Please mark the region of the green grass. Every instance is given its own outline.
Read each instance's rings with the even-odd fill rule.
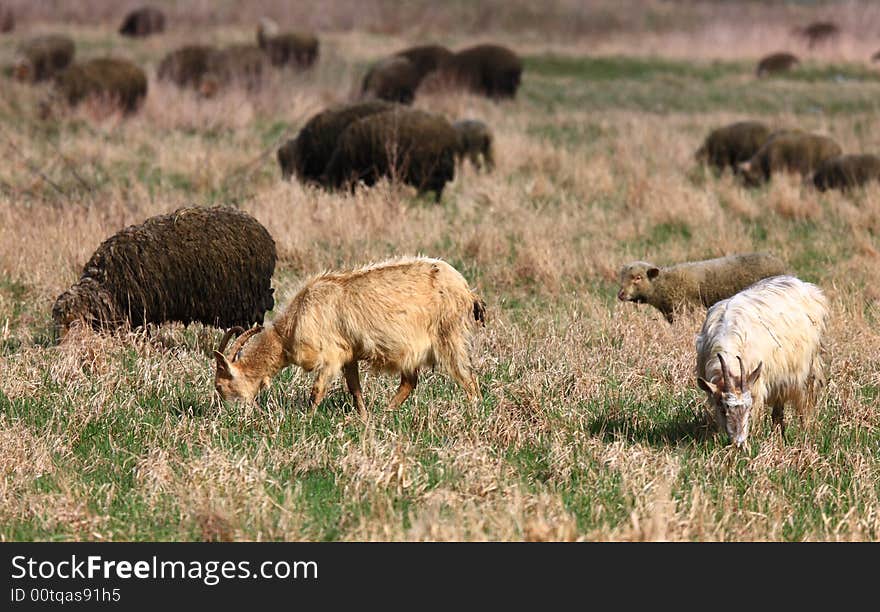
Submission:
[[[875,111],[879,108],[880,75],[860,65],[805,66],[776,77],[765,79],[754,79],[752,65],[739,62],[688,62],[651,58],[605,57],[590,58],[543,55],[527,57],[524,67],[530,78],[525,80],[524,94],[529,101],[544,112],[554,112],[568,108],[600,110],[630,110],[664,114],[673,113],[704,113],[724,110],[745,113],[841,114]]]

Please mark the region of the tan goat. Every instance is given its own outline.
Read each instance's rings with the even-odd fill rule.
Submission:
[[[441,366],[462,386],[472,402],[480,397],[478,381],[473,371],[468,351],[471,334],[477,323],[484,324],[485,304],[470,288],[459,272],[442,260],[419,257],[406,257],[389,260],[351,271],[324,273],[309,280],[274,321],[263,328],[259,326],[247,330],[234,342],[230,360],[223,353],[226,343],[237,330],[229,330],[215,353],[216,365],[215,387],[222,399],[252,400],[280,370],[292,364],[317,373],[310,397],[310,406],[315,409],[325,396],[328,384],[342,371],[359,412],[366,413],[360,385],[358,361],[367,361],[373,369],[402,375],[400,385],[389,405],[389,410],[399,407],[417,385],[419,369]]]

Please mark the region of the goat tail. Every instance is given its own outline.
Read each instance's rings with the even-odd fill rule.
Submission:
[[[472,294],[473,296],[473,312],[474,320],[478,323],[485,327],[485,323],[486,307],[485,302],[478,296],[476,294]]]

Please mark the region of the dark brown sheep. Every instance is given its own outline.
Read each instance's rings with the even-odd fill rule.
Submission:
[[[819,44],[832,41],[840,36],[840,28],[836,23],[829,21],[818,21],[813,22],[802,28],[795,30],[796,34],[806,39],[808,48],[812,49]]]
[[[838,189],[844,191],[864,185],[869,182],[880,180],[880,157],[870,154],[851,154],[829,158],[819,164],[813,176],[813,183],[816,188],[822,191],[829,189]]]
[[[871,61],[874,62],[880,60],[880,51],[876,51],[871,57]]]
[[[260,20],[257,31],[257,46],[265,52],[273,66],[282,66],[289,65],[304,68],[310,67],[317,60],[319,53],[319,40],[312,32],[289,32],[279,33],[277,24],[266,18]]]
[[[150,6],[144,6],[130,12],[126,16],[119,30],[119,35],[134,37],[143,37],[162,32],[165,30],[165,15],[160,9]]]
[[[208,55],[208,67],[201,81],[200,92],[207,97],[211,97],[221,89],[231,86],[239,86],[249,91],[257,91],[262,85],[267,66],[267,57],[259,47],[249,44],[231,45]]]
[[[756,69],[757,78],[788,71],[799,63],[799,59],[794,55],[786,52],[779,52],[763,57],[759,62]]]
[[[51,78],[64,69],[72,62],[75,51],[74,41],[70,37],[63,35],[45,35],[32,38],[22,42],[17,48],[13,69],[13,74],[18,80],[33,82],[41,81]]]
[[[157,72],[158,79],[170,81],[182,88],[188,87],[199,88],[202,79],[209,69],[212,55],[216,53],[216,49],[210,46],[202,45],[187,45],[169,53],[163,58],[158,67]]]
[[[15,18],[14,14],[10,8],[6,6],[0,6],[0,33],[5,33],[12,32],[15,28]]]
[[[736,172],[740,163],[747,161],[754,155],[767,140],[771,133],[771,129],[763,123],[755,121],[741,121],[711,131],[700,148],[695,152],[695,159],[699,162],[708,164],[715,167],[719,172],[729,168]]]
[[[278,149],[277,155],[283,178],[286,180],[295,174],[301,182],[319,184],[342,133],[349,124],[369,115],[389,110],[395,106],[391,104],[377,99],[368,101],[331,107],[311,117],[294,139],[290,139]]]
[[[520,83],[523,66],[522,61],[517,54],[508,48],[496,45],[486,44],[466,48],[454,54],[444,70],[453,82],[474,92],[493,99],[504,98],[514,98]]]
[[[233,208],[220,206],[212,208],[194,207],[152,217],[140,224],[127,227],[103,242],[85,265],[79,281],[57,299],[52,310],[53,320],[62,333],[78,320],[97,329],[112,329],[127,325],[134,327],[171,321],[187,324],[195,321],[219,327],[246,326],[263,321],[264,313],[275,305],[270,284],[276,261],[276,244],[265,228],[252,216]]]
[[[405,49],[394,54],[396,56],[404,57],[412,62],[415,66],[421,78],[436,70],[444,68],[452,58],[454,54],[447,48],[439,45],[424,45]]]
[[[484,167],[488,170],[494,169],[493,148],[493,137],[491,131],[483,121],[470,119],[455,121],[452,125],[458,136],[458,143],[456,155],[459,162],[463,162],[465,158],[469,159],[476,169],[480,169]]]
[[[773,174],[780,172],[798,173],[805,177],[809,177],[819,165],[827,159],[841,155],[842,149],[835,141],[828,137],[805,132],[793,131],[781,131],[778,135],[771,137],[755,154],[750,160],[740,165],[741,173],[746,184],[754,186],[770,179]]]
[[[133,112],[138,109],[147,93],[147,79],[143,70],[129,61],[116,58],[100,58],[72,64],[55,78],[55,95],[59,95],[72,107],[89,97],[104,97],[112,100],[128,113]]]
[[[421,77],[414,63],[404,57],[398,56],[391,56],[380,61],[373,66],[365,76],[362,85],[361,96],[365,98],[372,98],[405,104],[411,104],[414,99],[416,89],[421,81]]]
[[[458,134],[442,116],[402,107],[371,115],[350,124],[341,135],[332,157],[326,168],[326,184],[332,188],[353,187],[359,180],[371,186],[384,176],[415,186],[420,193],[434,191],[439,202],[446,182],[454,178],[456,150],[458,146]]]

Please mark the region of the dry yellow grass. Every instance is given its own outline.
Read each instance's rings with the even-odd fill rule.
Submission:
[[[651,31],[630,5],[595,4],[615,18],[615,36],[564,31],[557,42],[494,14],[461,29],[437,8],[437,39],[456,47],[492,37],[515,45],[529,58],[519,99],[499,104],[458,92],[417,96],[416,106],[457,118],[480,117],[496,132],[496,170],[484,175],[465,167],[437,207],[407,188],[383,182],[373,189],[335,195],[280,180],[273,150],[315,111],[350,96],[367,63],[389,51],[423,39],[426,31],[405,21],[380,29],[384,3],[364,4],[361,22],[344,23],[346,3],[340,1],[305,23],[323,28],[320,63],[309,74],[277,73],[257,96],[234,90],[207,101],[155,81],[155,67],[164,52],[186,39],[182,31],[132,44],[109,33],[113,10],[95,2],[99,22],[68,27],[84,56],[107,50],[138,60],[150,73],[150,92],[143,111],[128,119],[99,106],[85,105],[46,125],[36,122],[33,109],[45,90],[5,82],[0,109],[0,423],[0,539],[21,539],[670,540],[877,539],[880,359],[880,185],[852,195],[820,194],[789,177],[754,192],[693,167],[692,154],[711,127],[748,116],[829,133],[848,151],[870,151],[880,139],[875,102],[879,84],[866,76],[836,84],[828,79],[780,80],[752,87],[751,60],[774,46],[768,35],[788,36],[789,24],[822,13],[750,6],[745,24],[765,24],[748,36],[705,6],[676,10]],[[359,421],[340,380],[315,416],[304,411],[310,378],[293,368],[280,376],[257,406],[220,406],[212,397],[212,351],[221,333],[195,325],[109,336],[84,332],[59,347],[50,341],[51,304],[73,282],[100,241],[127,225],[187,204],[237,205],[259,219],[276,239],[280,258],[274,281],[278,303],[284,303],[304,277],[323,270],[415,253],[444,258],[458,268],[488,302],[489,321],[476,353],[485,402],[475,409],[446,377],[428,375],[399,414],[382,412],[396,381],[368,375],[363,382],[370,418]],[[650,307],[615,302],[619,264],[641,258],[667,263],[769,249],[825,290],[831,301],[830,382],[812,434],[793,425],[787,445],[770,435],[767,418],[755,429],[750,453],[733,452],[711,427],[694,381],[694,336],[702,320],[700,313],[669,325]],[[840,19],[854,36],[814,56],[815,63],[863,60],[871,42],[856,35],[880,18],[871,4],[847,3]],[[643,57],[636,69],[614,62],[611,78],[577,76],[599,68],[585,54],[697,58],[697,69],[712,72],[712,58],[731,59],[717,79],[703,79],[686,64]],[[227,10],[215,28],[200,7],[192,18],[206,40],[249,41],[254,29]],[[21,29],[58,29],[39,9],[22,10]],[[747,91],[747,113],[726,100],[728,90]],[[561,2],[551,15],[576,13],[580,4]],[[573,62],[560,74],[551,62],[557,54]],[[266,12],[284,18],[280,3],[266,2]],[[4,39],[0,58],[11,52],[14,39]],[[549,17],[539,27],[563,27]]]

